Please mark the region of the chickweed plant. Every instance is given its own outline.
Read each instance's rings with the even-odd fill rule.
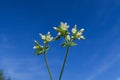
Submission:
[[[50,69],[47,59],[46,54],[47,50],[48,52],[49,46],[49,42],[54,41],[56,41],[60,39],[61,38],[65,39],[64,40],[64,41],[61,45],[61,46],[66,48],[66,52],[64,58],[63,64],[62,65],[61,70],[59,74],[58,80],[61,80],[62,78],[62,77],[64,70],[66,62],[69,52],[71,46],[75,46],[78,44],[74,42],[76,41],[74,40],[78,40],[76,39],[80,40],[84,40],[85,38],[83,35],[84,30],[83,28],[79,30],[77,29],[77,25],[73,25],[75,26],[71,29],[71,33],[73,34],[70,34],[69,30],[68,32],[69,25],[66,23],[61,22],[59,26],[60,27],[53,27],[54,30],[57,31],[57,36],[53,38],[53,36],[52,38],[50,32],[49,32],[45,35],[41,34],[41,33],[39,34],[42,40],[43,40],[43,44],[44,44],[43,46],[39,44],[40,43],[35,40],[34,43],[35,41],[35,46],[33,47],[35,50],[35,54],[38,55],[43,54],[44,56],[45,63],[50,77],[50,80],[53,80],[53,77],[51,72]]]

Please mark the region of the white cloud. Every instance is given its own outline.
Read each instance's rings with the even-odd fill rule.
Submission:
[[[35,79],[39,78],[43,79],[42,78],[48,77],[48,74],[45,68],[41,65],[40,66],[38,62],[37,64],[38,61],[37,60],[27,59],[21,59],[13,58],[9,58],[5,57],[7,58],[3,57],[5,58],[0,58],[1,59],[0,62],[0,66],[1,64],[0,68],[2,68],[7,76],[9,76],[14,80],[33,80],[35,77]]]
[[[114,55],[107,56],[109,57],[105,60],[104,61],[102,65],[99,65],[101,66],[97,68],[95,72],[93,72],[93,74],[86,78],[88,79],[85,80],[94,80],[95,78],[103,73],[117,62],[120,58],[120,54],[117,55],[113,58],[110,57]],[[108,63],[108,61],[109,61],[109,62]]]
[[[118,77],[117,80],[120,80],[120,77]]]

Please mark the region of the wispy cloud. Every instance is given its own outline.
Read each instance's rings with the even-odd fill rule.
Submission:
[[[8,41],[8,37],[4,34],[0,34],[0,42],[7,42]]]
[[[10,40],[11,41],[8,36],[4,33],[1,33],[0,36],[0,45],[1,51],[4,47],[5,49],[8,48],[13,48],[15,47],[11,44]]]
[[[115,80],[120,80],[120,77],[119,77]]]
[[[113,55],[108,56],[105,60],[104,58],[104,63],[103,61],[102,65],[99,65],[101,66],[97,68],[95,72],[91,73],[93,74],[89,76],[86,80],[93,80],[100,75],[105,72],[117,62],[120,58],[120,54],[115,55],[117,56],[112,57]]]
[[[10,76],[13,80],[31,80],[39,78],[41,78],[41,79],[46,77],[47,76],[48,76],[46,71],[43,66],[41,66],[37,63],[35,62],[39,62],[37,60],[27,59],[22,59],[12,58],[2,57],[0,61],[1,66],[0,67],[0,68],[4,69],[6,75]]]

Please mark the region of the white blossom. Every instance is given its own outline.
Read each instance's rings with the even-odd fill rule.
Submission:
[[[41,37],[41,39],[45,40],[45,35],[42,35],[41,33],[39,34]]]
[[[82,40],[86,38],[82,35],[84,30],[83,28],[78,31],[77,28],[76,24],[73,29],[72,27],[72,30],[71,30],[73,34],[71,38],[74,39],[80,39],[78,40],[82,39]]]
[[[65,30],[64,31],[68,30],[69,26],[70,25],[66,25],[68,24],[66,23],[61,22],[60,25],[61,30]]]
[[[49,42],[53,40],[53,36],[52,38],[50,33],[49,31],[46,35],[38,34],[42,37],[40,38],[44,40],[44,44],[45,43]]]
[[[76,24],[73,29],[72,27],[72,30],[71,30],[74,35],[77,31],[76,25],[77,26]]]
[[[49,31],[46,36],[46,41],[50,42],[51,40],[52,42],[53,36],[52,38]]]

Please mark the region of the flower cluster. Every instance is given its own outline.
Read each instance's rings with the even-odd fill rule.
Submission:
[[[72,45],[70,45],[74,43],[75,46],[75,43],[72,41],[76,39],[83,40],[86,38],[82,35],[84,30],[83,28],[79,30],[77,30],[77,25],[74,26],[71,31],[72,31],[72,35],[71,36],[69,30],[68,32],[69,25],[66,24],[68,23],[65,23],[61,22],[59,27],[54,27],[54,28],[58,33],[58,34],[54,39],[54,40],[58,40],[61,36],[62,37],[67,41],[61,45],[65,44],[67,44],[63,46],[74,46]]]
[[[36,50],[35,53],[36,54],[38,55],[43,53],[47,51],[49,48],[48,46],[43,46],[45,47],[41,46],[35,39],[34,43],[35,41],[35,46],[33,48]],[[44,44],[46,44],[51,41],[53,40],[53,36],[52,38],[49,31],[46,35],[40,34],[42,33],[39,34],[41,38],[44,42]]]
[[[55,30],[59,32],[58,35],[62,35],[63,36],[69,34],[68,31],[69,25],[66,24],[68,23],[65,23],[61,22],[59,28],[55,27],[53,27]]]
[[[74,41],[77,39],[80,40],[84,40],[85,38],[83,35],[84,29],[83,28],[79,30],[77,29],[77,25],[74,25],[74,26],[71,31],[72,33],[71,35],[69,31],[68,32],[69,25],[66,23],[61,22],[59,27],[53,27],[55,31],[57,31],[58,32],[56,37],[55,38],[51,37],[51,35],[49,31],[46,35],[40,34],[42,33],[39,34],[42,40],[43,40],[44,46],[40,45],[35,39],[34,43],[35,41],[35,46],[33,47],[35,50],[35,54],[37,55],[44,54],[44,59],[46,64],[46,68],[47,67],[50,78],[50,80],[53,80],[53,78],[50,70],[46,56],[46,52],[49,48],[48,43],[52,41],[55,41],[61,38],[63,38],[65,41],[60,45],[63,47],[68,47],[66,49],[66,53],[64,59],[64,60],[60,74],[59,79],[60,80],[61,80],[61,79],[64,69],[66,62],[67,57],[69,52],[69,48],[72,46],[76,46],[77,45]]]
[[[46,35],[40,34],[42,33],[39,34],[41,38],[44,42],[45,44],[53,40],[53,36],[52,38],[49,31]]]
[[[65,37],[65,36],[70,34],[68,31],[69,25],[66,24],[68,23],[65,23],[61,22],[59,27],[53,27],[55,31],[56,30],[58,33],[58,34],[55,38],[54,40],[58,40],[61,36]]]
[[[36,50],[35,53],[35,54],[39,55],[39,54],[43,53],[44,49],[43,51],[43,46],[42,46],[35,40],[34,39],[35,44],[36,45],[32,48]]]
[[[72,30],[71,30],[73,34],[71,38],[74,39],[84,40],[86,38],[82,35],[84,30],[83,28],[79,30],[77,30],[77,25],[75,25],[73,29],[72,27]]]
[[[77,25],[74,25],[74,26],[71,31],[72,33],[72,34],[71,36],[69,30],[68,32],[69,25],[66,23],[61,22],[59,27],[53,27],[55,31],[56,30],[58,32],[57,36],[55,38],[51,37],[51,35],[49,31],[46,35],[40,34],[42,33],[39,34],[45,45],[46,44],[50,42],[50,41],[55,40],[53,41],[60,39],[62,36],[65,40],[65,42],[61,45],[65,47],[66,46],[74,46],[77,44],[74,42],[73,41],[77,39],[82,40],[86,39],[85,38],[82,34],[83,34],[84,30],[83,28],[79,30],[77,29]],[[36,46],[32,47],[37,51],[34,53],[39,54],[43,53],[49,49],[49,47],[45,47],[41,46],[35,39],[35,42]]]

